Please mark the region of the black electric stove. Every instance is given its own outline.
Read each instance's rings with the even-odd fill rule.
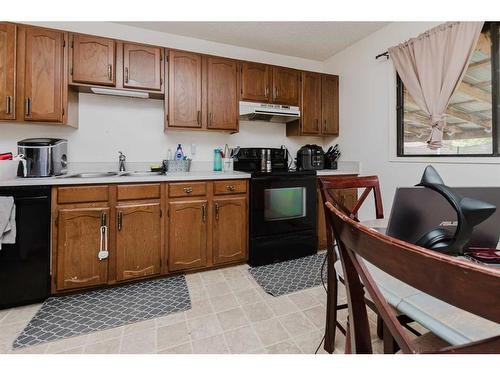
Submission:
[[[302,257],[316,253],[317,247],[316,216],[316,171],[297,171],[289,169],[288,158],[288,151],[284,148],[271,148],[271,171],[267,172],[261,171],[262,148],[242,148],[235,159],[234,169],[251,173],[250,188],[250,208],[249,265],[256,266]]]

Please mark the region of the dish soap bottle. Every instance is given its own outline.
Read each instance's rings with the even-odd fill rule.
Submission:
[[[214,158],[213,167],[213,171],[222,171],[222,161],[221,150],[219,149],[214,149]]]
[[[178,146],[175,155],[175,160],[183,160],[184,156],[184,155],[181,144],[178,144]]]

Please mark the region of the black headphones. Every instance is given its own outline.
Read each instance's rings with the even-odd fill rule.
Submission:
[[[416,186],[422,186],[434,190],[444,197],[457,213],[457,227],[454,233],[444,228],[434,229],[424,234],[415,244],[422,247],[433,250],[452,255],[459,255],[463,254],[463,249],[470,239],[474,227],[482,222],[492,215],[495,211],[497,207],[492,204],[469,198],[462,197],[450,188],[445,185],[442,179],[435,169],[429,165],[425,170],[421,180]]]

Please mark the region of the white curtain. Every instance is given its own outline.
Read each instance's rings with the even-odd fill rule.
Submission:
[[[453,94],[460,83],[465,73],[481,32],[484,22],[450,22],[438,26],[406,42],[388,49],[389,54],[402,81],[411,96],[419,108],[427,114],[431,131],[427,141],[429,149],[438,149],[442,147],[443,131],[445,124],[445,111]]]

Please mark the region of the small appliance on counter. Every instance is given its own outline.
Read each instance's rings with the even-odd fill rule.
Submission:
[[[319,170],[324,169],[324,152],[321,146],[308,144],[299,149],[297,153],[297,170]]]
[[[324,168],[327,169],[337,169],[338,167],[338,160],[341,154],[338,143],[334,146],[330,146],[327,152],[325,153],[324,158]]]
[[[67,140],[63,139],[49,138],[30,138],[18,142],[18,153],[24,155],[24,168],[19,167],[18,172],[18,176],[23,177],[48,177],[61,175],[67,173]]]

